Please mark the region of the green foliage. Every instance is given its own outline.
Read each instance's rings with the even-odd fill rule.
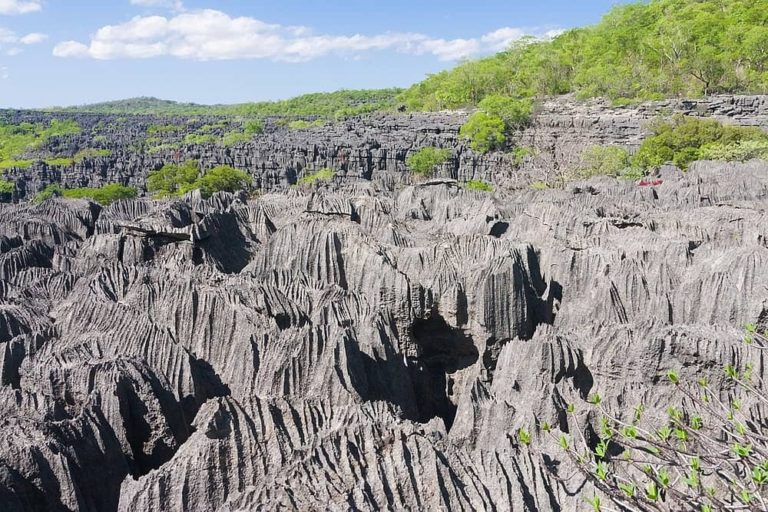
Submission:
[[[228,192],[234,192],[248,188],[251,182],[251,177],[246,172],[227,166],[218,166],[206,172],[192,184],[192,189],[200,189],[201,194],[205,199],[217,192],[223,191]]]
[[[34,162],[33,160],[15,160],[11,159],[11,160],[0,161],[0,170],[15,168],[24,169],[31,167]]]
[[[690,163],[707,155],[713,148],[736,147],[745,142],[756,143],[768,143],[768,135],[757,128],[725,125],[713,119],[704,119],[679,115],[671,121],[658,121],[652,128],[652,135],[645,139],[632,160],[633,165],[640,168],[656,168],[670,161],[682,169],[686,169]]]
[[[492,150],[501,148],[506,141],[506,126],[504,122],[501,118],[490,115],[484,112],[475,112],[469,119],[460,129],[460,133],[461,137],[468,139],[472,148],[481,153],[486,153]]]
[[[743,161],[757,159],[768,160],[768,141],[758,140],[745,140],[736,143],[726,144],[722,144],[716,143],[703,146],[699,152],[699,158],[704,160]]]
[[[243,171],[227,166],[218,166],[200,175],[200,167],[197,161],[191,160],[181,164],[166,164],[160,169],[149,174],[147,180],[147,190],[157,197],[177,197],[193,190],[199,189],[202,196],[206,198],[220,191],[234,192],[248,187],[251,180],[250,176]]]
[[[74,163],[74,159],[66,157],[58,157],[54,158],[46,159],[45,163],[50,166],[69,166]]]
[[[515,146],[512,150],[513,161],[514,165],[518,167],[524,163],[526,159],[534,154],[534,149],[528,147],[520,146]]]
[[[191,188],[198,178],[200,170],[199,162],[191,160],[179,165],[175,164],[167,164],[158,170],[150,173],[147,178],[146,186],[148,191],[159,197],[180,195],[193,188]]]
[[[85,188],[63,189],[60,191],[62,196],[69,199],[90,199],[102,205],[108,205],[118,200],[130,199],[135,198],[137,194],[137,190],[133,187],[129,187],[116,183],[111,183],[98,188]]]
[[[192,145],[215,144],[217,140],[216,136],[209,134],[192,133],[185,135],[184,140],[183,139],[184,144]]]
[[[464,184],[466,189],[471,190],[482,192],[486,192],[490,193],[494,191],[493,185],[484,181],[480,180],[470,180]]]
[[[578,174],[582,178],[587,178],[595,176],[619,176],[631,166],[630,155],[626,149],[618,146],[592,146],[585,149],[582,155],[582,163]]]
[[[575,92],[582,97],[604,96],[621,105],[634,101],[667,97],[736,92],[765,93],[768,89],[768,16],[768,0],[652,0],[615,6],[595,26],[568,31],[550,40],[526,39],[515,43],[505,51],[487,58],[463,63],[451,70],[432,75],[402,93],[398,99],[413,110],[437,110],[478,105],[487,96],[531,97]]]
[[[236,132],[228,132],[222,139],[222,144],[226,146],[233,146],[242,143],[249,142],[252,138],[252,136],[246,133]]]
[[[177,133],[183,130],[183,127],[175,125],[156,125],[152,124],[147,129],[147,134],[152,135],[161,135],[166,134]]]
[[[55,111],[76,112],[87,112],[109,114],[199,115],[214,115],[231,116],[236,115],[248,117],[291,116],[302,117],[315,116],[328,119],[349,117],[375,111],[391,109],[395,106],[397,95],[402,91],[398,89],[383,89],[379,90],[343,90],[335,92],[310,94],[283,101],[249,103],[233,105],[203,105],[188,103],[180,103],[152,98],[138,98],[74,107],[51,109]]]
[[[328,168],[324,168],[312,173],[306,174],[298,180],[297,185],[313,185],[319,182],[327,182],[332,180],[335,176],[335,170]]]
[[[543,181],[535,181],[530,184],[530,188],[534,190],[540,191],[549,189],[550,188],[549,184]]]
[[[308,129],[314,127],[322,127],[326,123],[322,120],[309,121],[305,120],[295,120],[287,123],[287,127],[292,130],[301,130]]]
[[[0,124],[0,169],[6,169],[15,167],[22,168],[29,168],[34,161],[30,159],[23,158],[26,153],[40,147],[53,137],[64,137],[80,133],[80,126],[74,120],[65,120],[53,119],[47,125],[26,123],[14,124]]]
[[[41,203],[46,200],[54,197],[58,197],[62,196],[62,189],[60,185],[56,183],[53,183],[46,186],[43,190],[39,192],[34,196],[32,201],[37,204]]]
[[[15,190],[16,187],[15,182],[7,180],[0,179],[0,194],[12,194]]]
[[[730,382],[719,382],[720,387],[712,389],[705,379],[689,383],[682,371],[668,370],[666,375],[677,406],[668,406],[667,415],[651,414],[645,419],[642,404],[637,407],[633,418],[615,417],[597,400],[589,400],[595,413],[601,416],[600,436],[595,445],[588,444],[582,427],[574,416],[573,425],[578,434],[571,445],[563,435],[547,432],[552,442],[559,444],[561,453],[575,463],[582,475],[590,480],[601,496],[610,499],[620,510],[765,510],[768,502],[768,430],[765,424],[754,419],[766,402],[767,381],[753,371],[753,363],[744,363],[740,366],[730,363],[725,365],[725,373]],[[768,348],[768,331],[761,335],[753,324],[745,329],[746,349],[754,350],[758,360]],[[610,444],[622,452],[621,456],[611,455]],[[753,359],[746,352],[742,361]],[[612,434],[618,431],[622,433],[620,438]]]
[[[430,177],[436,167],[441,165],[447,161],[451,156],[451,151],[448,149],[441,149],[434,147],[425,147],[409,155],[406,160],[406,164],[415,174],[426,177]]]
[[[252,119],[245,122],[243,127],[245,135],[251,136],[263,133],[264,129],[263,124],[260,120],[256,119]]]
[[[485,97],[478,105],[479,109],[483,111],[490,116],[501,118],[505,125],[507,130],[513,130],[523,127],[529,123],[533,110],[533,103],[531,99],[517,99],[496,94]]]

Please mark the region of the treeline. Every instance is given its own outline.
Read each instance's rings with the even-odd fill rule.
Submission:
[[[132,114],[176,115],[183,116],[211,115],[256,117],[260,118],[275,116],[294,117],[341,118],[389,109],[395,106],[397,97],[403,90],[394,88],[373,90],[343,90],[330,93],[318,93],[303,95],[287,100],[225,105],[204,105],[189,103],[181,103],[153,98],[138,98],[72,107],[47,109],[50,111],[82,112],[119,115]]]
[[[653,0],[614,7],[597,25],[568,31],[553,39],[544,41],[530,39],[519,41],[506,51],[487,58],[463,63],[451,70],[433,75],[402,93],[398,100],[414,110],[437,110],[476,106],[488,95],[500,95],[517,98],[574,93],[581,97],[607,97],[618,103],[682,96],[698,96],[706,94],[745,92],[768,93],[768,0]]]

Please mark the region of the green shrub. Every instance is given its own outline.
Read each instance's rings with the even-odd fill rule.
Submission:
[[[263,133],[264,128],[263,127],[263,123],[257,119],[252,120],[248,120],[244,125],[244,132],[250,136],[259,134]]]
[[[521,146],[517,146],[513,148],[511,153],[513,157],[513,164],[518,167],[523,164],[528,157],[534,155],[534,149],[527,147]]]
[[[768,141],[758,140],[746,140],[735,143],[726,145],[717,143],[704,146],[700,149],[699,158],[704,160],[743,161],[754,159],[759,159],[768,160]]]
[[[530,184],[530,188],[534,190],[540,191],[545,190],[550,188],[549,184],[543,181],[535,181]]]
[[[292,130],[301,130],[308,129],[314,127],[321,127],[326,123],[322,120],[311,121],[304,120],[295,120],[287,123],[287,127]]]
[[[180,165],[174,164],[167,164],[158,170],[150,173],[147,178],[146,186],[148,191],[159,197],[168,196],[181,195],[193,185],[198,178],[200,170],[199,163],[193,159]]]
[[[205,199],[217,192],[223,191],[228,192],[234,192],[248,188],[251,182],[251,176],[243,171],[227,166],[218,166],[208,171],[191,185],[191,189],[200,189],[201,194]]]
[[[757,128],[724,125],[716,120],[699,118],[679,115],[669,122],[664,121],[658,122],[652,127],[652,135],[645,139],[632,160],[633,165],[642,168],[656,168],[668,162],[671,162],[685,171],[690,163],[702,157],[702,148],[716,146],[727,146],[736,145],[745,141],[768,141],[768,135]]]
[[[216,143],[217,139],[214,135],[209,134],[191,133],[184,136],[184,143],[190,145],[195,145],[212,144]]]
[[[0,194],[11,194],[14,192],[16,187],[15,182],[3,179],[0,179]]]
[[[768,499],[768,426],[758,419],[768,389],[759,366],[743,361],[758,360],[768,348],[768,331],[759,334],[756,325],[747,325],[742,343],[730,342],[730,350],[744,355],[736,361],[725,364],[719,377],[711,383],[690,371],[667,370],[664,384],[674,397],[665,413],[654,409],[653,388],[642,390],[651,403],[628,404],[632,408],[619,415],[616,408],[605,407],[599,394],[593,392],[586,405],[588,417],[578,414],[575,404],[567,405],[569,435],[557,432],[557,426],[543,422],[536,429],[560,447],[560,456],[570,460],[587,480],[605,497],[621,510],[685,510],[711,512],[729,510],[765,510]],[[609,509],[601,507],[599,495],[588,499],[596,511]],[[594,418],[593,427],[579,424],[579,418]],[[529,444],[531,438],[518,436],[520,444]],[[593,433],[588,444],[584,434],[587,430]],[[546,466],[556,469],[557,463]]]
[[[90,199],[102,205],[108,205],[118,200],[131,199],[137,197],[137,191],[134,187],[129,187],[116,183],[111,183],[98,188],[87,188],[89,187],[70,189],[61,189],[62,196],[69,199]]]
[[[56,183],[53,183],[46,186],[43,190],[39,192],[33,197],[32,201],[37,204],[41,203],[46,200],[54,197],[58,197],[62,196],[62,189],[60,185]]]
[[[415,173],[422,176],[427,177],[431,176],[435,168],[446,162],[451,156],[451,151],[448,149],[441,149],[433,147],[425,147],[409,155],[406,160],[406,165]]]
[[[207,198],[216,192],[222,191],[233,192],[247,188],[250,182],[250,176],[246,173],[228,166],[218,166],[208,171],[201,176],[199,162],[191,160],[180,165],[174,164],[166,164],[160,169],[149,174],[147,181],[147,190],[157,197],[177,197],[193,190],[200,189],[202,196]]]
[[[35,160],[6,160],[0,162],[0,170],[7,169],[15,168],[24,169],[30,168],[33,164]]]
[[[233,132],[226,133],[222,139],[222,144],[226,146],[233,146],[242,143],[249,142],[253,139],[251,134],[233,131]]]
[[[147,129],[147,133],[150,135],[158,135],[176,133],[182,130],[182,126],[173,125],[167,124],[169,125],[150,125]]]
[[[600,175],[613,176],[617,176],[630,167],[630,153],[625,149],[618,146],[590,146],[582,154],[582,162],[579,174],[581,178],[586,178]]]
[[[312,185],[320,181],[326,182],[330,181],[334,178],[336,173],[333,169],[327,168],[322,169],[312,173],[306,174],[298,180],[297,185]]]
[[[45,163],[50,166],[69,166],[74,163],[74,159],[66,157],[59,157],[55,158],[45,159]]]
[[[470,180],[464,184],[466,189],[471,190],[490,193],[494,191],[493,185],[484,181],[480,180]]]
[[[503,120],[507,130],[514,130],[526,126],[530,122],[533,109],[533,103],[531,99],[517,99],[496,94],[485,97],[478,105],[480,109],[489,115]]]
[[[470,143],[471,148],[481,153],[486,153],[492,150],[501,148],[506,141],[505,130],[506,127],[504,122],[501,118],[490,115],[484,112],[477,112],[471,116],[467,122],[461,127],[460,132],[461,137],[468,139]]]

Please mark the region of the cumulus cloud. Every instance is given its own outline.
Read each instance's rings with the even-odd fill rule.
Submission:
[[[309,60],[329,55],[357,56],[361,53],[378,50],[388,50],[417,55],[433,55],[442,60],[456,60],[501,49],[515,40],[527,35],[545,37],[545,32],[515,28],[504,28],[477,38],[459,39],[439,39],[416,33],[400,33],[394,32],[371,35],[316,35],[310,28],[272,24],[250,17],[232,17],[218,10],[206,9],[177,13],[173,16],[138,16],[122,24],[104,26],[96,31],[88,42],[66,41],[54,46],[53,55],[60,57],[83,57],[106,60],[126,58],[135,59],[165,56],[195,60],[263,59],[294,62]],[[169,3],[162,0],[131,0],[142,5]]]
[[[8,56],[15,56],[22,53],[22,49],[16,45],[30,45],[37,44],[47,39],[47,35],[39,33],[31,33],[23,36],[19,36],[11,30],[0,27],[0,48],[1,50],[3,45],[15,45],[7,49],[1,51]]]
[[[0,0],[0,14],[5,15],[10,15],[25,14],[39,11],[43,8],[40,1],[10,0]]]
[[[49,37],[45,34],[39,33],[30,33],[20,38],[19,41],[20,43],[28,45],[37,44],[44,41]]]

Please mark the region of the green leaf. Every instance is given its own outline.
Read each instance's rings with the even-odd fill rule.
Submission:
[[[531,441],[531,436],[529,432],[525,429],[524,428],[520,428],[517,433],[517,437],[520,443],[524,445],[529,445]]]
[[[677,385],[679,384],[679,375],[676,371],[672,370],[669,370],[667,374],[668,379],[674,384]]]
[[[660,496],[659,490],[655,482],[649,482],[646,486],[645,491],[646,489],[646,497],[651,501],[655,502],[659,500]]]
[[[628,483],[619,482],[618,485],[619,489],[629,498],[634,498],[636,494],[636,487],[634,484]]]

